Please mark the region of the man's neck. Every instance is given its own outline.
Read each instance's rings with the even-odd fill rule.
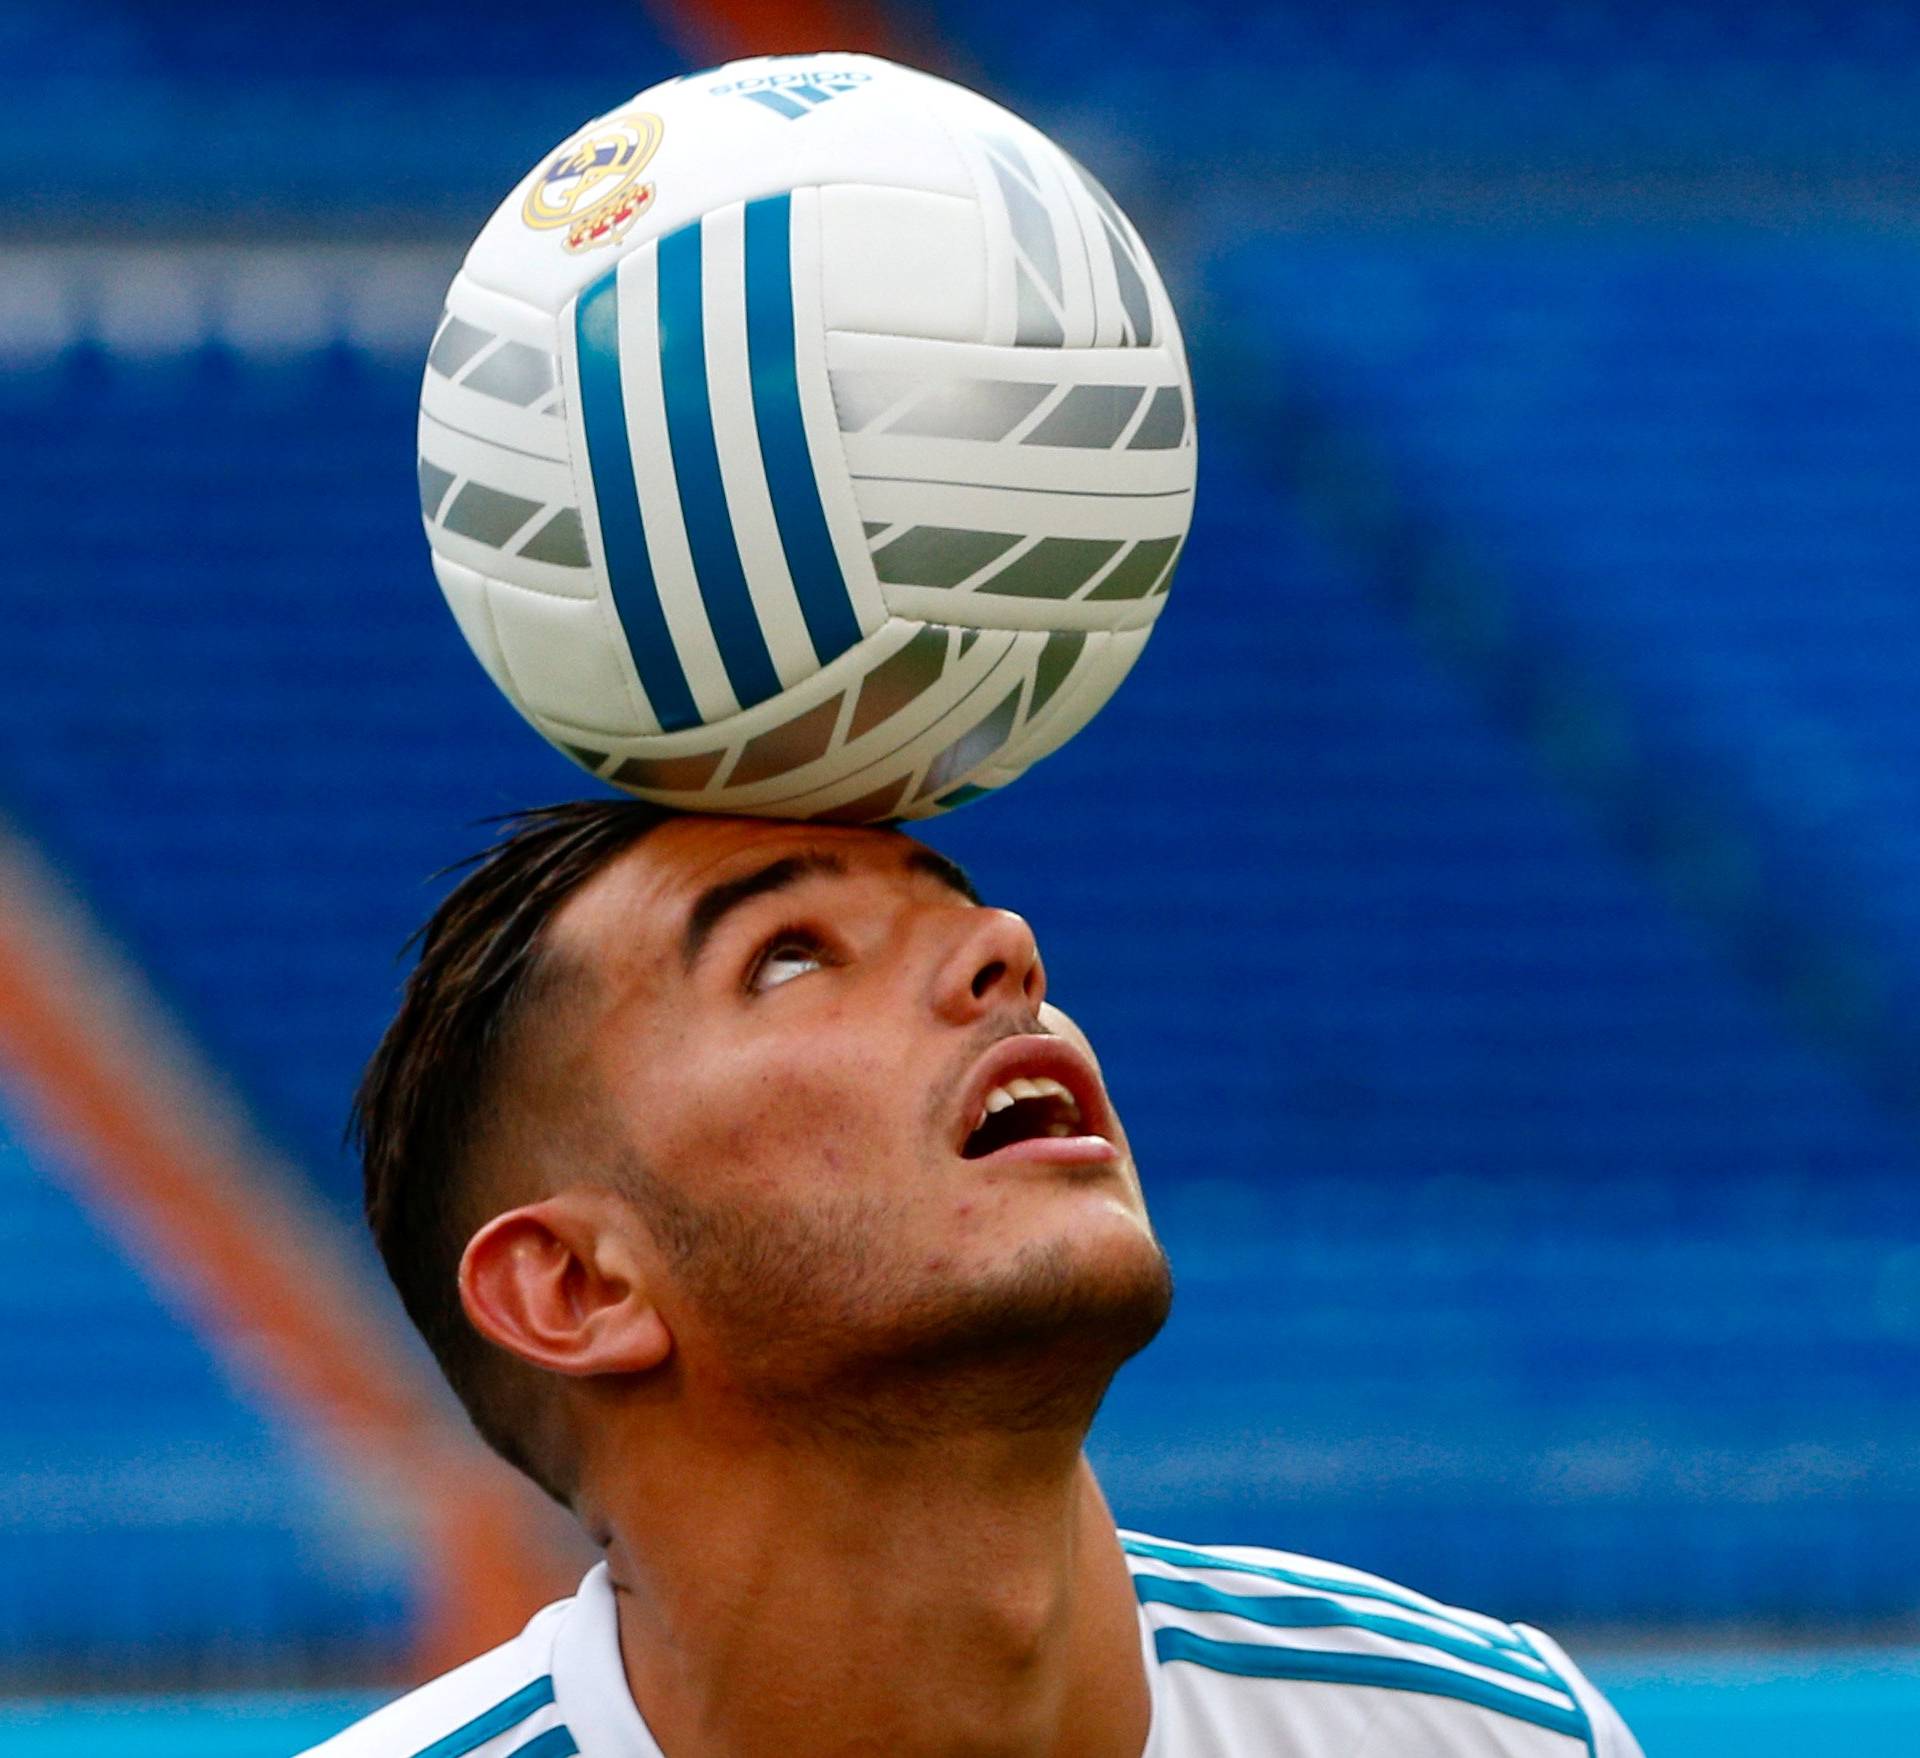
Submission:
[[[624,1478],[631,1488],[594,1511],[606,1538],[626,1676],[636,1702],[667,1758],[886,1754],[890,1758],[1141,1758],[1151,1707],[1131,1586],[1107,1506],[1076,1442],[1065,1447],[1047,1438],[993,1436],[903,1448],[729,1447],[709,1459],[658,1460]]]

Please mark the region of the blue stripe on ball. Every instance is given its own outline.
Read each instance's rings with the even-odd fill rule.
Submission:
[[[685,532],[708,619],[735,697],[744,708],[778,694],[781,688],[746,580],[722,478],[711,411],[702,302],[703,276],[702,227],[698,221],[663,238],[658,245],[659,346],[666,419]]]
[[[671,731],[702,724],[664,615],[646,543],[635,482],[620,371],[617,268],[609,272],[578,296],[575,316],[581,407],[604,554],[615,606],[644,692],[663,729]]]
[[[790,573],[816,657],[823,665],[857,642],[862,634],[826,521],[804,425],[797,379],[790,237],[791,197],[785,194],[749,202],[746,207],[746,300],[749,358],[755,411],[767,483]]]

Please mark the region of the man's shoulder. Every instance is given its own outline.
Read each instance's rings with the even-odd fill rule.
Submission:
[[[577,1749],[557,1710],[551,1667],[553,1630],[573,1601],[561,1600],[539,1612],[519,1635],[395,1700],[306,1753],[300,1758],[453,1758],[457,1754],[513,1754],[515,1758],[561,1758]]]
[[[1327,1736],[1315,1749],[1351,1751],[1356,1757],[1405,1749],[1452,1752],[1485,1750],[1489,1716],[1498,1719],[1502,1751],[1568,1758],[1638,1758],[1638,1748],[1615,1713],[1555,1643],[1538,1631],[1448,1604],[1368,1572],[1313,1558],[1260,1547],[1181,1543],[1123,1530],[1120,1536],[1163,1681],[1170,1716],[1203,1707],[1210,1724],[1225,1717],[1247,1735],[1314,1722]]]

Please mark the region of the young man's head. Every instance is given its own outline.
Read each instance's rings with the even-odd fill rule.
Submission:
[[[358,1097],[370,1221],[403,1299],[485,1437],[562,1500],[572,1500],[623,1420],[672,1421],[675,1402],[734,1411],[783,1431],[889,1439],[968,1426],[1027,1429],[1085,1424],[1115,1368],[1163,1322],[1171,1289],[1122,1134],[1083,1038],[1045,999],[1033,935],[1018,916],[982,906],[952,863],[895,831],[681,815],[616,801],[560,807],[527,819],[448,899],[425,931],[421,961]]]

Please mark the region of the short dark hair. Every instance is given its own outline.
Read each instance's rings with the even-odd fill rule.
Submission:
[[[512,816],[506,835],[467,864],[471,869],[410,942],[420,950],[395,1016],[364,1072],[352,1109],[348,1135],[363,1155],[365,1214],[399,1298],[484,1441],[564,1504],[569,1476],[528,1431],[528,1370],[487,1342],[467,1320],[458,1295],[458,1268],[466,1243],[487,1217],[477,1213],[474,1150],[502,1114],[501,1073],[535,1003],[566,978],[547,950],[544,931],[562,904],[614,857],[677,814],[630,799],[561,803]]]

